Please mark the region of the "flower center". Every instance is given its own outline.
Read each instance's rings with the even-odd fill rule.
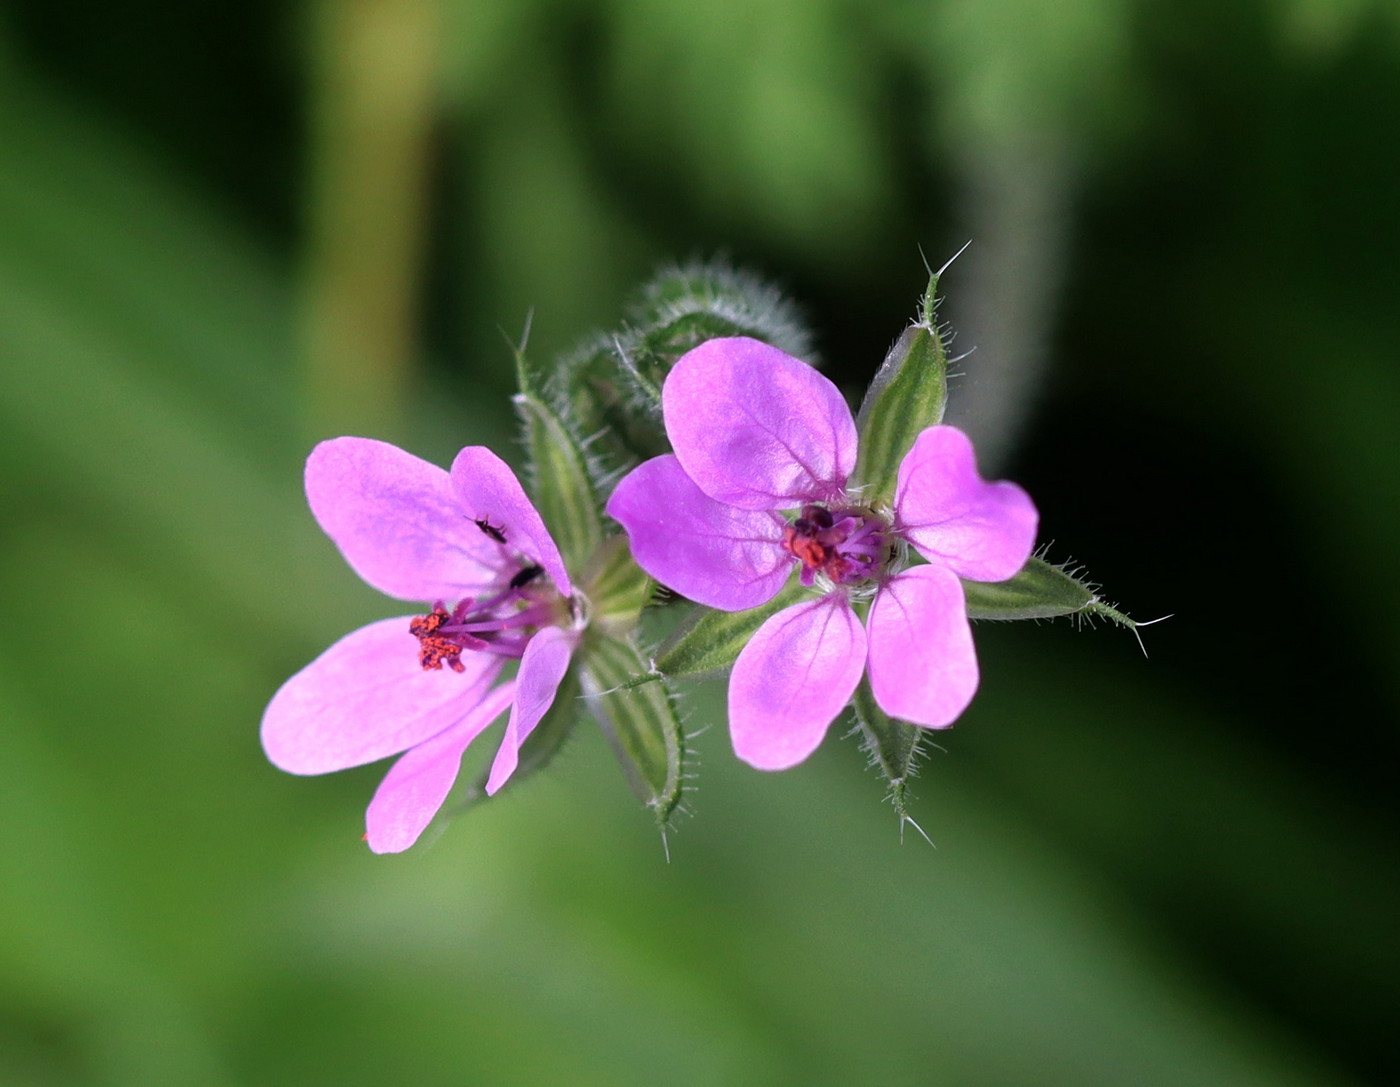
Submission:
[[[869,580],[878,574],[889,555],[888,524],[868,509],[853,508],[832,510],[824,505],[812,503],[804,506],[798,518],[785,528],[782,546],[802,564],[800,578],[802,585],[810,587],[819,573],[835,584],[855,584]]]
[[[410,633],[419,641],[419,660],[423,670],[440,670],[445,666],[459,673],[466,669],[460,658],[463,651],[486,652],[517,658],[523,655],[526,644],[539,627],[556,622],[568,609],[540,565],[521,565],[508,580],[505,588],[496,593],[462,600],[449,610],[443,601],[438,601],[428,614],[414,618],[409,625]]]

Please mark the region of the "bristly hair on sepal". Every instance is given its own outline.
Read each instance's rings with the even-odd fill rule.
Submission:
[[[751,272],[735,268],[721,257],[662,267],[625,307],[621,327],[587,335],[576,348],[562,356],[538,388],[580,448],[588,450],[587,466],[598,493],[608,494],[608,484],[643,460],[670,451],[661,415],[660,390],[673,364],[689,350],[710,339],[748,335],[810,361],[812,336],[796,307],[781,290]]]
[[[890,717],[880,708],[873,695],[868,678],[857,687],[853,701],[855,723],[852,733],[861,736],[861,749],[867,756],[869,766],[879,772],[886,782],[888,789],[887,797],[900,821],[901,831],[905,822],[911,821],[907,808],[912,800],[910,783],[918,774],[931,742],[925,729]],[[922,836],[924,831],[914,824]]]
[[[1102,596],[1102,585],[1086,576],[1086,567],[1070,558],[1053,564],[1046,557],[1052,544],[1040,546],[1023,569],[1007,581],[992,583],[963,580],[969,617],[974,620],[1006,621],[1051,619],[1066,616],[1081,626],[1092,626],[1094,618],[1102,618],[1131,631],[1146,657],[1146,652],[1139,630],[1173,616],[1169,615],[1146,621],[1136,621]]]

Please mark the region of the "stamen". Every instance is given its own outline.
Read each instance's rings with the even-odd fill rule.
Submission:
[[[552,609],[545,603],[503,616],[496,616],[443,626],[442,630],[449,633],[497,631],[544,624],[548,622],[552,615]]]
[[[462,650],[468,646],[438,633],[451,616],[439,601],[428,615],[415,618],[410,622],[410,632],[420,641],[420,664],[424,670],[441,670],[444,664],[459,674],[466,669],[459,659]]]
[[[537,584],[544,573],[543,566],[532,564],[521,568],[510,578],[505,588],[488,597],[462,599],[449,611],[441,600],[437,602],[429,614],[411,619],[410,632],[419,640],[419,661],[424,670],[441,670],[444,665],[459,673],[466,669],[460,658],[463,651],[486,652],[509,657],[521,657],[534,629],[558,621],[559,595],[546,586]]]
[[[809,588],[819,574],[836,584],[852,584],[869,580],[877,575],[888,550],[886,534],[889,527],[883,519],[867,509],[851,508],[834,511],[812,502],[803,507],[798,517],[785,528],[782,545],[801,564],[800,581]]]

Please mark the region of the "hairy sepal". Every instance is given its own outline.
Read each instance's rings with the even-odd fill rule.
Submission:
[[[590,623],[608,634],[625,634],[637,626],[643,609],[651,599],[655,584],[633,559],[625,537],[620,535],[609,538],[594,554],[585,568],[581,579],[591,606]]]
[[[554,410],[540,397],[527,390],[514,398],[523,425],[537,507],[571,572],[577,570],[593,556],[602,542],[603,531],[598,502],[582,448]]]
[[[583,689],[587,707],[598,722],[618,758],[631,787],[644,805],[653,811],[659,824],[665,824],[681,801],[683,781],[684,738],[674,696],[665,680],[629,686],[629,681],[649,670],[645,659],[630,639],[610,637],[595,633],[588,639],[583,666]]]
[[[866,393],[857,417],[860,447],[855,479],[870,503],[888,503],[894,496],[899,465],[921,431],[942,422],[947,390],[947,357],[944,343],[935,322],[937,274],[930,277],[918,320],[903,332],[890,350]]]
[[[653,662],[654,672],[672,678],[703,678],[717,676],[729,669],[757,629],[771,616],[809,596],[811,591],[802,587],[794,575],[781,592],[770,601],[756,608],[738,612],[727,612],[697,605],[660,647]]]
[[[709,339],[744,335],[765,341],[796,357],[811,359],[810,338],[792,306],[777,289],[748,274],[716,261],[695,263],[663,270],[631,302],[620,330],[592,335],[580,348],[563,358],[549,382],[550,399],[560,417],[589,442],[589,467],[601,493],[618,474],[643,460],[670,451],[662,420],[660,392],[671,367],[683,354]]]
[[[1139,627],[1158,621],[1142,622],[1136,621],[1100,597],[1097,586],[1058,566],[1050,564],[1038,557],[1032,557],[1021,571],[1008,581],[993,583],[962,581],[969,618],[989,620],[1042,619],[1070,615],[1091,623],[1094,618],[1106,619],[1133,632],[1145,654]]]
[[[1008,580],[996,583],[963,581],[969,617],[974,619],[1013,620],[1050,618],[1083,612],[1099,603],[1095,588],[1058,566],[1053,565],[1038,557],[1032,557],[1018,573]]]
[[[909,783],[923,755],[924,730],[918,726],[889,717],[876,702],[867,676],[858,686],[853,701],[858,730],[862,738],[862,747],[888,784],[890,800],[900,821],[907,818],[907,809],[910,798]]]

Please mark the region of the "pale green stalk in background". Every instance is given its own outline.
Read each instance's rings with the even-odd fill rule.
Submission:
[[[440,12],[437,0],[325,0],[314,8],[308,219],[302,278],[301,342],[305,368],[306,428],[311,439],[337,434],[370,434],[390,438],[402,432],[419,345],[417,333],[436,90]]]

